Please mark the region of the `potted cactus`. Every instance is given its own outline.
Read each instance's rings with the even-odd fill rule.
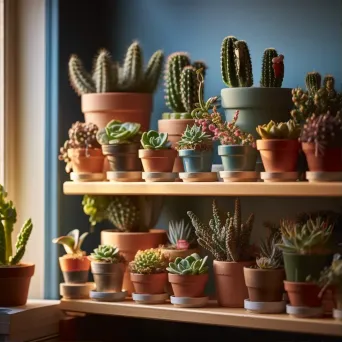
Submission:
[[[143,65],[142,49],[139,43],[135,41],[129,47],[122,65],[117,62],[112,60],[110,53],[105,49],[101,49],[95,58],[92,75],[86,71],[80,58],[75,54],[70,57],[69,64],[69,74],[70,82],[76,93],[81,97],[82,105],[82,111],[85,116],[85,123],[91,122],[97,125],[99,129],[103,128],[112,120],[118,120],[124,122],[136,122],[140,124],[143,132],[149,129],[151,115],[153,104],[153,93],[156,91],[162,71],[164,59],[164,53],[160,50],[156,51],[151,57],[145,69]]]
[[[175,297],[190,297],[188,298],[203,297],[204,295],[205,287],[207,283],[208,279],[208,270],[207,261],[208,257],[206,256],[202,259],[198,254],[194,253],[184,258],[177,257],[174,262],[170,262],[167,268],[168,274],[168,279],[171,284],[173,292]]]
[[[60,155],[58,156],[59,160],[63,160],[66,164],[65,170],[68,174],[72,170],[77,173],[102,173],[104,165],[104,158],[99,144],[96,138],[98,131],[98,127],[92,123],[83,123],[76,121],[78,122],[73,123],[68,133],[69,138],[60,149]]]
[[[214,256],[214,271],[218,302],[220,306],[235,308],[244,308],[244,299],[248,298],[248,292],[245,284],[243,268],[255,265],[255,258],[253,248],[250,244],[250,236],[252,231],[254,220],[254,214],[251,214],[245,223],[242,222],[241,215],[241,207],[239,199],[235,199],[235,211],[233,215],[228,212],[225,219],[220,213],[215,201],[213,201],[213,216],[208,225],[201,222],[199,218],[191,211],[187,212],[195,229],[199,244]]]
[[[66,254],[59,258],[59,262],[61,270],[62,271],[65,283],[69,284],[80,283],[86,283],[88,280],[88,275],[90,267],[90,262],[85,252],[80,249],[84,241],[88,234],[88,232],[83,233],[80,237],[80,233],[78,229],[74,229],[65,236],[53,239],[52,242],[63,245],[65,250]]]
[[[167,282],[167,273],[166,268],[167,268],[169,259],[158,249],[149,249],[145,250],[139,250],[135,256],[133,261],[130,262],[129,267],[131,272],[130,276],[134,287],[135,293],[140,294],[161,294],[165,293],[165,289]]]
[[[289,113],[292,108],[291,95],[291,88],[281,88],[284,75],[284,56],[278,54],[274,48],[269,48],[264,51],[262,62],[262,70],[260,82],[260,87],[253,87],[253,75],[251,59],[249,49],[246,42],[238,39],[233,36],[228,36],[223,39],[221,47],[221,71],[222,79],[227,87],[221,90],[221,104],[224,109],[227,122],[232,121],[237,107],[240,111],[240,126],[243,131],[253,134],[256,139],[255,127],[266,122],[273,120],[280,122],[288,120]]]
[[[171,142],[168,141],[168,133],[159,133],[153,130],[143,133],[141,139],[141,144],[143,148],[139,150],[139,158],[140,158],[145,172],[172,172],[177,152],[171,148]]]
[[[122,122],[118,120],[111,120],[106,126],[106,127],[99,130],[96,137],[99,144],[101,144],[103,153],[107,158],[111,171],[140,171],[142,168],[141,163],[138,157],[138,151],[140,147],[140,143],[139,141],[141,136],[139,123],[126,122]]]
[[[202,61],[194,61],[192,64],[188,54],[183,52],[177,52],[168,56],[165,71],[165,94],[166,104],[172,112],[170,113],[163,113],[161,120],[158,120],[158,132],[167,132],[173,148],[175,148],[187,126],[194,124],[194,120],[191,114],[196,107],[197,99],[197,90],[199,85],[196,73],[196,70],[202,69],[204,74],[207,67]],[[184,172],[182,161],[177,157],[175,161],[173,172]]]
[[[23,263],[21,261],[25,254],[26,246],[31,234],[33,227],[31,219],[26,220],[18,234],[14,251],[12,244],[12,235],[15,223],[17,222],[17,213],[13,202],[7,199],[7,193],[2,185],[0,185],[0,306],[4,307],[21,306],[26,304],[27,300],[31,278],[34,274],[35,268],[35,264]]]
[[[266,172],[296,172],[300,147],[300,144],[298,140],[301,130],[300,125],[291,119],[286,122],[277,123],[272,120],[267,124],[257,126],[256,130],[261,139],[256,140],[256,144],[257,148],[260,152],[262,161]]]
[[[99,245],[89,257],[91,264],[91,271],[94,277],[97,292],[122,292],[123,279],[126,267],[125,259],[116,246],[110,245]]]

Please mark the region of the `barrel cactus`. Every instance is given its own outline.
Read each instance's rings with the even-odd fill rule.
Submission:
[[[166,267],[168,266],[169,258],[162,253],[160,249],[151,249],[143,250],[139,250],[136,254],[134,259],[129,265],[131,273],[144,274],[151,274],[162,273],[166,272]]]
[[[283,82],[284,74],[284,62],[283,64],[284,56],[282,55],[278,55],[277,51],[273,48],[267,48],[264,52],[262,63],[262,73],[260,83],[262,87],[281,87]]]

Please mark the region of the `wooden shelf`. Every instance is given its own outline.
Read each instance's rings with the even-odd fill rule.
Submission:
[[[108,182],[75,182],[69,181],[64,183],[63,188],[65,194],[70,195],[96,194],[103,195],[139,195],[194,196],[250,196],[305,197],[342,197],[342,183],[319,183],[297,182],[270,183],[256,182],[238,183],[208,182],[203,183],[161,182],[156,183],[134,182],[130,183]]]
[[[306,333],[319,335],[342,336],[342,326],[341,322],[331,318],[317,319],[303,319],[293,318],[286,314],[274,315],[249,314],[245,309],[233,309],[217,307],[215,302],[211,301],[209,306],[205,308],[188,308],[184,309],[175,307],[171,304],[153,305],[140,305],[128,300],[124,302],[111,303],[99,302],[88,300],[73,300],[61,299],[60,309],[71,312],[132,317],[183,322],[234,327],[258,329]]]

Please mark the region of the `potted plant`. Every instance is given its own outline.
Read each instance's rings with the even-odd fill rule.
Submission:
[[[173,292],[176,297],[188,297],[190,298],[203,297],[206,284],[208,280],[208,267],[206,264],[208,256],[206,256],[202,259],[198,254],[194,253],[184,258],[177,257],[174,262],[170,262],[167,268],[168,274],[168,279],[171,284]]]
[[[139,141],[141,136],[139,123],[126,122],[122,122],[118,120],[112,120],[107,124],[105,128],[100,129],[97,134],[97,140],[102,147],[102,152],[107,158],[111,171],[140,171],[142,168],[141,163],[138,157],[138,151],[140,147],[140,143]]]
[[[77,173],[103,173],[104,159],[99,143],[97,141],[96,136],[98,132],[98,127],[92,123],[84,123],[76,121],[78,122],[73,123],[68,133],[69,138],[60,149],[59,160],[63,160],[66,164],[65,170],[68,174],[72,170]]]
[[[90,262],[85,252],[80,249],[84,241],[88,234],[88,232],[83,233],[80,237],[80,233],[78,229],[74,229],[65,236],[53,239],[52,242],[60,244],[64,247],[66,254],[59,258],[59,262],[61,270],[62,271],[65,283],[75,284],[86,283],[88,280],[88,275],[90,267]]]
[[[99,245],[89,257],[91,261],[91,271],[94,277],[97,292],[122,292],[123,279],[126,267],[125,260],[120,251],[116,246],[108,245]]]
[[[183,133],[188,125],[191,126],[195,122],[191,114],[196,107],[197,99],[197,90],[199,85],[196,73],[196,70],[202,69],[204,74],[207,67],[202,61],[196,61],[191,63],[189,55],[183,52],[176,52],[168,56],[165,72],[165,94],[166,104],[172,112],[170,113],[164,113],[161,120],[158,120],[158,132],[167,132],[173,149],[175,148]],[[175,161],[173,172],[184,172],[182,161],[177,157]]]
[[[0,185],[0,306],[4,307],[21,306],[26,304],[27,300],[31,278],[34,274],[35,268],[35,264],[23,263],[21,261],[25,254],[26,246],[31,234],[33,227],[31,219],[26,220],[18,234],[14,251],[12,244],[12,235],[15,223],[17,222],[17,213],[13,202],[7,199],[7,193],[2,185]]]
[[[130,276],[134,287],[135,293],[140,294],[148,294],[152,295],[157,294],[161,294],[165,293],[165,289],[167,282],[167,273],[166,268],[167,268],[169,259],[158,249],[147,249],[138,251],[134,258],[134,260],[130,262],[129,266],[130,270]]]
[[[253,226],[254,220],[254,214],[250,215],[246,222],[243,223],[241,217],[241,207],[239,199],[235,199],[235,211],[232,216],[228,211],[226,219],[220,213],[215,201],[213,201],[213,216],[208,225],[201,222],[199,218],[191,211],[187,212],[195,229],[199,244],[214,255],[214,271],[218,302],[220,306],[235,308],[244,308],[244,299],[248,298],[248,292],[245,284],[243,268],[255,265],[254,251],[249,241]]]
[[[300,147],[300,144],[298,140],[301,130],[301,126],[291,119],[286,122],[276,123],[272,120],[267,124],[257,126],[256,130],[261,139],[256,140],[256,144],[257,148],[260,152],[262,161],[266,172],[296,172]]]
[[[171,148],[171,142],[168,141],[168,133],[159,133],[153,130],[143,133],[141,139],[141,144],[143,148],[139,150],[139,158],[140,158],[145,172],[172,172],[177,152]]]
[[[292,108],[291,95],[291,88],[281,88],[284,75],[284,56],[278,54],[274,48],[269,48],[264,51],[262,62],[262,70],[260,82],[260,87],[253,87],[253,75],[251,59],[249,49],[246,42],[238,39],[233,36],[228,36],[223,39],[221,47],[221,71],[222,79],[228,88],[221,89],[221,104],[224,109],[227,122],[232,121],[237,107],[240,111],[240,126],[243,131],[253,134],[256,137],[255,127],[273,119],[278,122],[286,121]]]
[[[69,76],[72,87],[81,98],[82,104],[82,111],[85,116],[85,123],[91,122],[97,125],[99,129],[103,128],[112,120],[118,120],[124,122],[136,122],[140,124],[143,132],[149,129],[151,115],[153,104],[153,93],[156,91],[162,71],[164,59],[164,53],[160,50],[156,51],[151,57],[144,71],[143,64],[142,50],[138,42],[134,41],[129,47],[122,65],[116,61],[114,62],[109,52],[105,49],[101,49],[95,58],[92,75],[86,71],[80,58],[74,54],[70,57],[69,64]]]

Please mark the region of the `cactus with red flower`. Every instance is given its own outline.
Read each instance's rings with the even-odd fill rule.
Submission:
[[[260,84],[263,87],[281,87],[283,82],[284,74],[284,55],[278,55],[277,51],[273,48],[269,48],[264,51],[262,65],[262,74]]]

